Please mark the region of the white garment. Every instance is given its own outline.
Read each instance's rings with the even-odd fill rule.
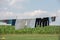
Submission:
[[[24,27],[30,28],[34,28],[35,24],[35,19],[17,19],[16,22],[15,27],[16,31],[18,29],[26,28]]]

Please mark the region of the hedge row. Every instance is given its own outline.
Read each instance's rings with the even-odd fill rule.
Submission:
[[[30,28],[26,28],[18,30],[17,29],[16,31],[14,26],[0,26],[0,34],[60,34],[60,26],[50,26],[42,27]]]

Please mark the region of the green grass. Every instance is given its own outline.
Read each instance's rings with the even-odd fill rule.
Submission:
[[[1,25],[0,28],[0,38],[5,37],[6,39],[4,40],[60,40],[60,26],[49,26],[43,27],[31,28],[26,28],[17,30],[16,31],[14,26],[9,26]]]
[[[60,35],[52,34],[54,35],[48,34],[21,34],[15,35],[17,34],[13,35],[5,35],[1,37],[5,37],[6,39],[4,40],[60,40],[60,37],[59,39]]]
[[[14,26],[9,26],[1,25],[0,28],[0,34],[60,34],[60,26],[48,26],[42,27],[30,28],[26,28],[17,30],[16,31]]]

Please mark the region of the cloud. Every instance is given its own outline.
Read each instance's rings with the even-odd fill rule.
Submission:
[[[60,10],[57,11],[57,16],[59,16],[60,18]]]
[[[24,9],[24,5],[22,5],[30,0],[12,0],[9,2],[9,6],[14,7],[17,9]]]
[[[20,18],[18,19],[23,18],[32,18],[41,17],[41,15],[47,13],[47,11],[37,10],[30,12],[19,13],[15,13],[6,11],[1,11],[0,13],[0,17],[5,18],[3,17],[10,18],[16,18],[17,15],[17,18]],[[1,16],[2,14],[3,16],[4,17]],[[5,14],[5,15],[4,16],[4,14]]]
[[[18,2],[23,2],[27,0],[0,0],[0,4],[5,4],[6,3],[10,5],[16,4]]]
[[[53,14],[46,12],[48,11],[40,10],[35,10],[31,12],[26,12],[19,14],[18,14],[17,18],[19,19],[20,18],[24,18],[22,19],[27,18],[29,19],[30,18],[38,18],[49,17],[56,16],[55,12],[54,14],[52,13]]]
[[[56,11],[59,13],[60,13],[60,10]]]
[[[16,15],[12,12],[5,11],[1,11],[0,14],[0,20],[5,19],[16,19]]]
[[[15,9],[19,10],[24,9],[24,5],[23,4],[29,0],[0,0],[0,8],[5,9],[3,8],[7,8],[8,10],[13,9],[11,10]],[[9,9],[9,8],[10,8],[11,9]]]
[[[23,3],[29,1],[27,0],[9,0],[8,3],[9,6],[14,7],[18,9],[23,9],[24,8]]]
[[[17,3],[18,2],[24,2],[26,0],[10,0],[10,5],[13,5]]]
[[[0,4],[6,2],[5,0],[0,0]]]
[[[40,15],[47,13],[47,11],[37,10],[35,10],[31,12],[25,12],[17,16],[19,18],[17,19],[22,18],[29,18],[27,19],[31,18],[42,17]]]
[[[18,13],[15,13],[7,11],[1,11],[0,13],[0,17],[3,17],[1,18],[5,17],[9,19],[9,18],[13,18],[12,19],[17,17],[19,19],[23,18],[21,19],[28,18],[38,18],[43,17],[41,18],[46,17],[55,16],[53,15],[52,15],[46,11],[42,10],[35,10],[31,12]],[[2,14],[3,16],[4,17],[1,16]],[[5,14],[5,15],[4,16],[4,14]]]
[[[7,11],[9,9],[5,7],[6,8],[0,8],[0,12],[3,11]]]

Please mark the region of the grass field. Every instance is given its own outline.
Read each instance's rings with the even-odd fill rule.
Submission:
[[[17,30],[16,31],[14,26],[9,26],[1,25],[0,28],[0,34],[60,34],[60,26],[48,26],[42,27],[30,28],[25,28]]]
[[[0,38],[3,37],[7,38],[4,40],[60,40],[60,35],[54,34],[16,34],[18,35],[14,34],[16,35],[3,35],[5,36],[0,35]]]
[[[60,26],[49,26],[43,27],[31,28],[26,28],[17,30],[16,31],[14,26],[6,26],[2,25],[4,26],[0,26],[0,39],[1,40],[1,38],[5,38],[5,40],[60,40]]]

